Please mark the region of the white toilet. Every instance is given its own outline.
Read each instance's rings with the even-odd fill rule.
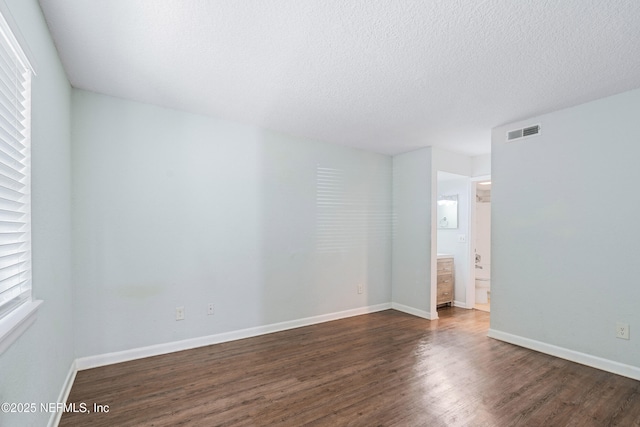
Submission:
[[[490,265],[484,264],[478,265],[483,268],[476,268],[475,290],[476,294],[476,303],[485,304],[489,302],[490,282]]]

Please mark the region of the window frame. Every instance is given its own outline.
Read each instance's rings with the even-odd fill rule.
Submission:
[[[24,94],[27,99],[25,103],[26,123],[26,129],[24,141],[26,161],[24,189],[23,193],[25,197],[26,209],[25,232],[27,236],[26,242],[27,248],[27,259],[29,282],[31,282],[32,270],[31,233],[32,229],[31,214],[31,120],[32,113],[31,98],[32,79],[35,75],[33,64],[33,58],[24,39],[18,29],[5,2],[0,0],[0,43],[6,44],[7,50],[13,53],[12,59],[15,58],[25,70],[27,77]],[[11,308],[0,317],[0,355],[27,330],[36,320],[38,308],[42,305],[42,301],[33,299],[33,286],[29,285],[28,295],[22,302]]]

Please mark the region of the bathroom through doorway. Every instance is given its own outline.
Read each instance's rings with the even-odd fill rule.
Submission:
[[[475,301],[474,308],[483,311],[490,312],[491,304],[491,180],[488,178],[475,182],[475,210],[473,229],[475,246],[473,255],[474,259],[475,293]]]

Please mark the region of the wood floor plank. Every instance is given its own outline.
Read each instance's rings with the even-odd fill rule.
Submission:
[[[440,320],[429,321],[392,310],[344,319],[267,335],[78,372],[67,402],[109,405],[109,413],[64,413],[61,427],[84,426],[390,426],[640,426],[640,382],[487,338],[489,313],[449,307],[439,312]]]

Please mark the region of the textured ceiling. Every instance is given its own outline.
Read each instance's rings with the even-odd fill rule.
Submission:
[[[384,0],[263,0],[39,0],[72,86],[110,95],[215,116],[291,134],[391,154],[431,145],[471,155],[490,152],[490,128],[509,122],[640,87],[640,1],[636,0],[477,0]]]

